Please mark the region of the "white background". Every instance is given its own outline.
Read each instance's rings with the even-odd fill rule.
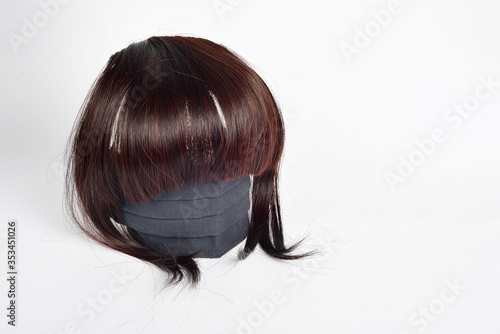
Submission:
[[[500,334],[500,260],[500,172],[500,50],[498,5],[495,1],[405,0],[392,6],[391,1],[288,1],[243,0],[71,1],[54,6],[54,1],[3,0],[1,5],[0,154],[0,240],[2,268],[5,276],[7,220],[16,219],[18,226],[17,328],[6,325],[7,279],[0,279],[1,333],[367,333],[373,334],[454,333]],[[224,44],[246,58],[269,85],[281,106],[286,122],[286,144],[281,177],[282,210],[287,241],[292,242],[308,234],[303,250],[313,246],[324,253],[309,261],[284,262],[270,258],[258,250],[245,260],[236,263],[234,250],[220,260],[201,260],[203,279],[197,289],[168,288],[161,291],[162,278],[155,269],[135,259],[98,246],[77,234],[62,209],[62,154],[76,115],[91,85],[111,54],[151,35],[192,34]],[[392,189],[386,179],[387,172],[397,173],[402,160],[412,157],[421,164]],[[414,141],[428,140],[438,128],[446,139],[425,156]],[[452,107],[466,102],[473,106],[470,116],[450,123],[444,118]],[[396,8],[382,26],[374,18],[388,8]],[[358,49],[349,58],[341,51],[348,44]],[[489,77],[493,84],[488,91],[480,81]],[[473,96],[477,90],[487,96],[480,101]],[[370,28],[368,39],[360,34]]]

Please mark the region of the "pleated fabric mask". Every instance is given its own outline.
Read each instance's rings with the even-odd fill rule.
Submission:
[[[219,258],[247,238],[249,226],[251,177],[249,176],[226,182],[217,181],[187,186],[177,190],[165,193],[160,197],[148,202],[137,204],[125,203],[122,207],[125,223],[132,231],[132,236],[144,246],[164,254],[178,256],[193,256],[201,258]]]

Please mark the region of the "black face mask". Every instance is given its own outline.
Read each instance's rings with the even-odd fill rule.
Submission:
[[[179,256],[188,256],[196,253],[195,257],[204,258],[219,258],[245,239],[248,235],[250,200],[251,178],[249,176],[227,182],[216,181],[197,185],[190,185],[174,191],[165,193],[160,197],[149,202],[138,204],[125,203],[122,209],[126,225],[133,230],[131,234],[138,242],[144,246],[164,254]]]

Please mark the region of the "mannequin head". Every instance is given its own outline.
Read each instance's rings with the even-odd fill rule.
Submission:
[[[186,276],[193,284],[198,281],[200,272],[192,254],[162,253],[139,242],[136,233],[127,225],[123,210],[124,205],[139,205],[153,201],[166,194],[193,185],[200,185],[212,182],[227,182],[251,176],[251,205],[247,238],[238,258],[243,259],[259,245],[269,255],[283,259],[294,259],[304,256],[291,254],[297,245],[284,246],[278,191],[278,171],[284,143],[283,119],[277,104],[266,84],[243,59],[225,47],[202,38],[174,36],[155,37],[137,42],[112,55],[90,91],[79,114],[68,149],[67,204],[74,221],[86,235],[103,245],[155,265],[169,275],[169,283],[176,283]]]

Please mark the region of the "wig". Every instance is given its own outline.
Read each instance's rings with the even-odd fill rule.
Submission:
[[[179,36],[155,36],[143,41],[136,42],[113,54],[95,82],[83,104],[68,144],[68,154],[66,203],[72,219],[87,236],[105,246],[155,265],[169,275],[167,283],[179,283],[185,276],[193,286],[199,280],[200,272],[195,260],[196,254],[162,253],[140,242],[136,232],[126,224],[123,209],[124,205],[147,203],[165,194],[190,185],[204,184],[215,181],[226,182],[251,176],[251,207],[245,244],[238,254],[239,259],[243,259],[259,245],[268,255],[282,259],[298,259],[312,253],[293,254],[299,242],[287,247],[284,241],[278,189],[278,171],[284,143],[284,125],[280,110],[268,87],[258,74],[239,56],[225,47],[203,38]]]

